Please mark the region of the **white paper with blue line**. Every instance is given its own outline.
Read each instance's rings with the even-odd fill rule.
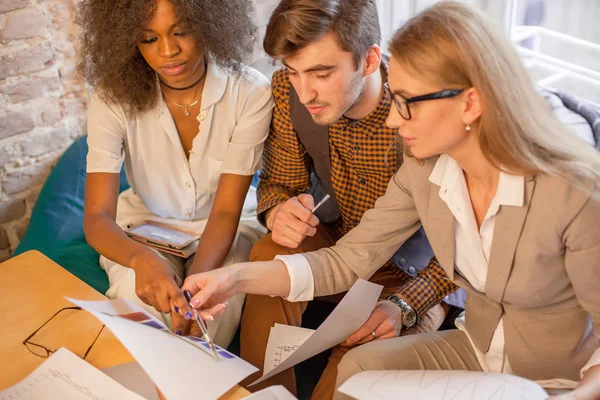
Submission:
[[[408,371],[398,371],[380,370],[378,371],[363,371],[349,378],[338,390],[342,393],[357,399],[366,400],[395,400],[400,399],[423,400],[478,400],[482,399],[497,400],[542,400],[547,398],[548,394],[536,383],[514,375],[467,371],[426,371],[422,370]]]
[[[85,301],[66,298],[71,302],[94,315],[114,334],[135,359],[165,396],[170,399],[217,399],[245,378],[257,370],[254,366],[217,346],[220,359],[218,363],[211,354],[207,344],[203,339],[175,335],[159,320],[133,303],[125,299],[98,301]]]

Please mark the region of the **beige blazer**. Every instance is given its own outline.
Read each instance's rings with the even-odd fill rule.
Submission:
[[[455,247],[453,214],[439,196],[439,187],[428,180],[438,157],[434,157],[421,164],[409,157],[390,182],[386,194],[377,201],[374,208],[365,213],[359,225],[340,240],[334,247],[305,254],[314,275],[316,297],[348,290],[358,278],[368,279],[422,224],[438,260],[449,278],[467,291],[466,326],[476,346],[484,353],[489,349],[492,336],[501,318],[504,322],[505,348],[511,367],[516,374],[534,380],[562,378],[578,381],[581,369],[600,345],[600,203],[582,191],[575,188],[566,179],[541,175],[525,179],[525,201],[523,207],[501,206],[496,218],[485,293],[478,292],[454,270]]]

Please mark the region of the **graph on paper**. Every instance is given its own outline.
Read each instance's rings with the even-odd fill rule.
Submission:
[[[268,372],[279,365],[284,361],[292,354],[312,335],[314,331],[310,329],[279,324],[275,324],[271,329],[265,356],[264,373]]]

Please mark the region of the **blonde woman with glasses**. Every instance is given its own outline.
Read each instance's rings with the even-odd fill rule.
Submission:
[[[371,342],[348,352],[338,368],[338,386],[355,373],[372,369],[409,370],[417,369],[504,372],[535,380],[545,387],[573,389],[569,398],[600,399],[600,155],[561,126],[534,87],[512,44],[477,13],[462,4],[443,1],[407,22],[395,35],[391,43],[391,58],[388,88],[395,104],[386,122],[401,135],[407,159],[390,182],[386,193],[362,219],[360,225],[330,248],[268,262],[240,264],[188,278],[183,287],[196,293],[193,306],[203,308],[239,292],[287,296],[299,301],[347,290],[359,278],[368,278],[422,224],[442,269],[428,267],[415,280],[428,281],[433,292],[439,290],[435,283],[447,278],[468,292],[465,318],[456,320],[458,329],[379,341],[383,326],[374,327]],[[410,292],[413,281],[401,289],[396,303],[406,307],[402,294]],[[297,281],[307,271],[312,280]],[[347,398],[337,392],[334,399]]]

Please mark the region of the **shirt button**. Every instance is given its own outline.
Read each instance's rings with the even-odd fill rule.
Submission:
[[[411,266],[408,267],[408,271],[410,275],[415,274],[416,270],[416,268],[415,267],[411,265]]]
[[[204,115],[200,115],[200,121],[204,121]]]
[[[401,257],[399,260],[399,264],[400,266],[404,266],[406,265],[406,261],[405,259]]]
[[[189,181],[185,183],[185,186],[189,188],[191,187],[191,185]]]
[[[360,146],[359,145],[355,145],[354,148],[355,151],[359,151],[360,150]]]
[[[191,213],[186,213],[186,217],[189,217],[187,218],[191,217]]]
[[[362,178],[358,181],[362,184],[365,184],[366,183],[366,179]]]
[[[357,226],[359,224],[359,220],[355,219],[353,221],[353,225]]]

